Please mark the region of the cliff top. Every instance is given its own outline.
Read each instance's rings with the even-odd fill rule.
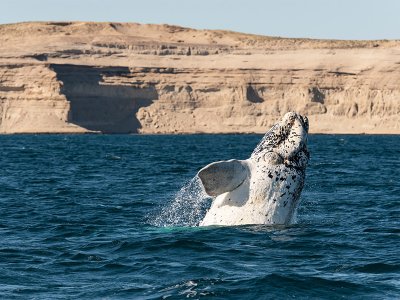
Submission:
[[[165,24],[161,25],[132,23],[98,22],[26,22],[0,25],[0,49],[8,49],[26,45],[39,49],[50,43],[53,47],[59,44],[77,44],[82,43],[95,45],[112,42],[116,47],[132,43],[157,44],[198,45],[213,47],[225,47],[237,49],[284,50],[307,49],[336,49],[381,47],[385,48],[396,47],[400,46],[400,40],[366,40],[362,41],[295,38],[286,38],[265,36],[220,30],[199,30]]]

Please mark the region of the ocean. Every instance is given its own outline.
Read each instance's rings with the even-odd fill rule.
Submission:
[[[233,158],[246,159],[260,140],[262,135],[2,135],[0,139],[0,299],[323,299],[400,299],[400,135],[309,135],[309,148],[311,156],[295,224],[288,226],[196,227],[212,201],[203,195],[194,176],[199,169],[211,162]]]

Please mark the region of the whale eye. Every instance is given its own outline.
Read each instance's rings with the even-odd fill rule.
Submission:
[[[266,163],[273,165],[276,165],[283,164],[284,160],[283,159],[278,153],[274,152],[266,152],[268,153],[264,154],[263,159]]]

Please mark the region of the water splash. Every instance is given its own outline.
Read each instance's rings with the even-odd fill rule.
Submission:
[[[294,225],[299,223],[298,218],[298,206],[297,206],[294,211],[293,215],[289,223],[289,225]]]
[[[164,207],[158,215],[154,217],[150,223],[155,226],[161,227],[180,226],[197,226],[204,217],[210,205],[211,199],[203,190],[199,176],[195,176],[179,190],[170,204]]]

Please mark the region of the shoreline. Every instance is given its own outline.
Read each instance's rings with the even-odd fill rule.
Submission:
[[[94,135],[110,135],[133,136],[187,136],[198,135],[198,136],[207,135],[265,135],[267,131],[263,133],[253,132],[234,132],[226,133],[228,132],[214,133],[199,132],[191,133],[113,133],[91,132],[29,132],[7,133],[0,133],[0,137],[3,136],[11,136],[34,135]],[[312,132],[308,135],[329,135],[352,136],[357,135],[380,136],[386,135],[391,136],[395,136],[400,135],[400,132],[368,133],[346,133],[342,132],[332,133],[316,132]]]

